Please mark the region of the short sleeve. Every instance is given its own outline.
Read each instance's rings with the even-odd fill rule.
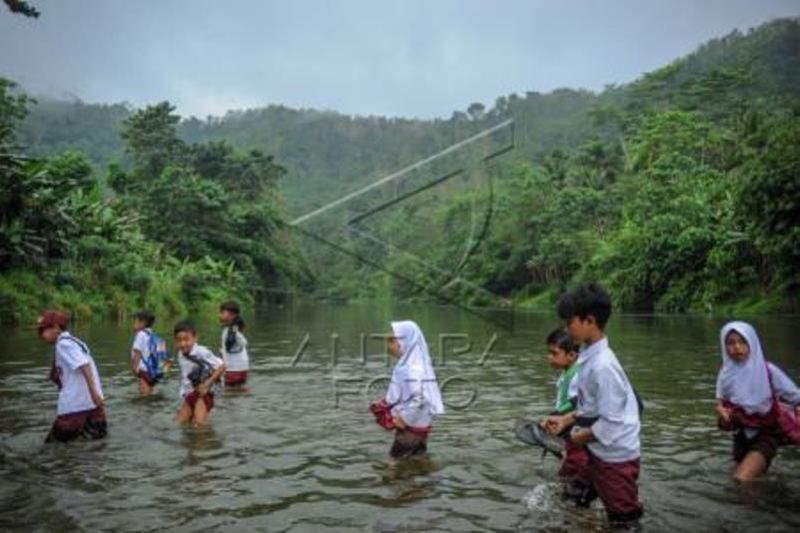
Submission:
[[[217,356],[210,350],[204,349],[201,353],[202,358],[212,366],[215,370],[223,364],[223,360]]]
[[[141,353],[142,356],[149,356],[149,339],[147,335],[144,331],[140,331],[135,335],[132,351],[137,350]]]
[[[88,356],[77,343],[65,340],[63,340],[57,343],[57,356],[62,363],[69,369],[73,371],[90,362]]]

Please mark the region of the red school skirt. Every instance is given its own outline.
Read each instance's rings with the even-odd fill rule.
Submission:
[[[248,375],[248,371],[225,371],[225,386],[234,386],[243,385],[246,383]]]

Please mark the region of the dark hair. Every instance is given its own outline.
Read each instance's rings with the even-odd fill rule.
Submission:
[[[220,311],[224,311],[223,310],[232,312],[237,315],[241,313],[239,304],[234,301],[229,301],[221,303],[219,307]]]
[[[173,332],[174,336],[181,332],[189,332],[196,336],[196,329],[194,323],[190,320],[186,319],[177,323],[174,328]]]
[[[594,317],[599,328],[603,331],[611,314],[612,308],[611,299],[603,287],[596,283],[589,283],[580,286],[572,291],[562,295],[557,304],[557,312],[559,317],[564,320],[569,320],[574,317],[584,320],[590,315]]]
[[[552,331],[546,338],[546,344],[549,346],[554,345],[568,353],[574,352],[578,352],[580,348],[579,346],[563,328],[559,328]]]
[[[232,325],[233,325],[237,326],[238,330],[243,331],[245,328],[245,323],[241,316],[237,315],[232,319]]]
[[[134,314],[134,318],[139,320],[144,323],[146,328],[152,327],[155,321],[155,317],[154,313],[145,309],[143,309]]]

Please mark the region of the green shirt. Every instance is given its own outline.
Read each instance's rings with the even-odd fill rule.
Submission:
[[[555,411],[561,414],[574,410],[574,406],[570,398],[569,389],[570,389],[570,385],[576,376],[580,366],[576,363],[563,371],[556,383],[556,394]]]

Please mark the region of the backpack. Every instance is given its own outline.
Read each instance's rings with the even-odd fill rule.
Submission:
[[[164,376],[161,366],[161,362],[168,360],[168,355],[166,343],[163,339],[153,332],[145,330],[148,335],[148,355],[142,359],[151,381],[156,382]]]
[[[794,408],[780,401],[780,397],[778,393],[775,389],[772,380],[772,374],[769,367],[769,362],[765,361],[769,383],[772,395],[772,403],[771,414],[780,428],[784,436],[784,440],[789,443],[800,444],[800,420],[796,417]]]

